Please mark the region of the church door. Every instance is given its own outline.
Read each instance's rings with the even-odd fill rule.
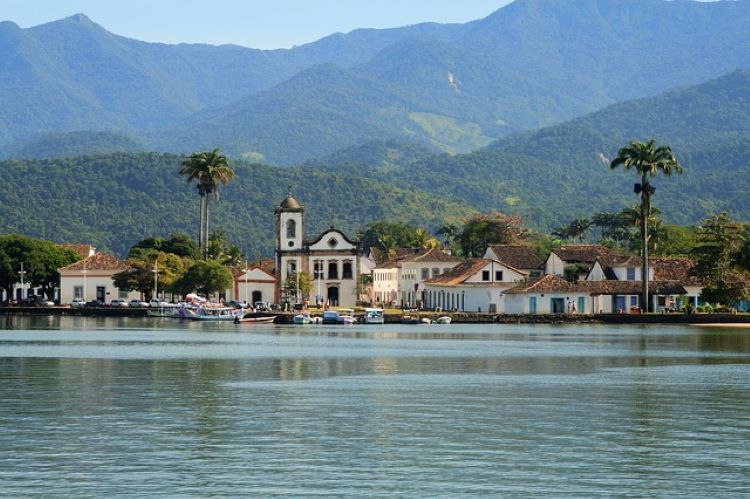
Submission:
[[[338,306],[339,304],[339,288],[337,287],[329,287],[327,291],[327,297],[331,306]]]

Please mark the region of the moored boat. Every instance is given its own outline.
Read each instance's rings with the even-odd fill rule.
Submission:
[[[296,324],[308,324],[312,323],[312,320],[309,314],[297,314],[293,319],[293,323]]]
[[[201,307],[192,315],[188,317],[194,320],[207,321],[234,321],[236,315],[235,309],[228,307]]]
[[[330,310],[324,312],[322,318],[322,323],[325,324],[338,324],[339,322],[339,313],[335,311],[330,311]]]
[[[367,324],[384,324],[384,312],[382,308],[367,308],[363,317],[363,322]]]
[[[451,324],[452,319],[451,318],[450,316],[442,316],[440,317],[434,321],[437,324]]]
[[[273,315],[268,315],[248,314],[243,315],[245,316],[236,315],[233,321],[237,324],[269,324],[274,322],[277,316]]]
[[[339,309],[338,314],[338,324],[342,324],[346,325],[353,324],[357,322],[354,316],[354,309]]]

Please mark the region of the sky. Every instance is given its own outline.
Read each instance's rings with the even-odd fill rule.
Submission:
[[[182,42],[220,44],[229,43],[261,49],[286,48],[314,41],[335,32],[346,32],[359,28],[382,28],[402,26],[422,22],[461,23],[486,17],[512,0],[240,0],[0,0],[0,20],[12,21],[25,28],[82,13],[109,31],[120,35],[145,41],[176,43]]]

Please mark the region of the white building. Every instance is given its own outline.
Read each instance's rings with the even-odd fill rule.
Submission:
[[[505,292],[522,281],[528,278],[528,273],[507,265],[497,260],[475,258],[462,262],[449,271],[439,276],[424,281],[424,294],[425,308],[437,310],[455,310],[468,312],[489,313],[505,313]]]
[[[360,269],[359,262],[359,243],[351,240],[341,231],[332,227],[314,239],[304,240],[304,208],[290,193],[275,211],[276,221],[276,276],[277,280],[276,303],[286,300],[300,300],[304,297],[281,297],[286,280],[303,271],[310,276],[312,283],[310,300],[313,304],[317,301],[326,302],[333,306],[342,306],[351,307],[356,305],[358,297]]]
[[[77,262],[63,268],[59,269],[60,277],[60,304],[69,304],[73,298],[81,298],[87,301],[98,299],[105,303],[110,303],[112,299],[118,298],[127,300],[140,298],[140,293],[120,290],[114,285],[113,279],[114,275],[129,268],[127,264],[106,253],[96,253]]]
[[[545,275],[505,291],[505,313],[517,315],[526,314],[543,314],[590,313],[594,308],[594,304],[589,293],[581,288],[577,283],[569,282],[556,275]]]
[[[277,278],[274,272],[274,261],[268,260],[252,266],[246,269],[235,269],[233,288],[231,292],[227,294],[228,299],[244,302],[253,305],[258,302],[273,303],[276,295]]]
[[[424,281],[448,272],[461,262],[461,259],[439,249],[417,249],[409,252],[400,252],[396,259],[379,265],[372,272],[375,303],[398,305],[405,308],[415,308],[423,306]]]

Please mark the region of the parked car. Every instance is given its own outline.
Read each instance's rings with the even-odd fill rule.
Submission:
[[[152,307],[156,308],[161,307],[167,307],[171,305],[167,302],[162,300],[155,299],[153,299],[149,302],[149,306]]]
[[[113,307],[118,307],[120,308],[125,307],[129,307],[129,304],[126,300],[122,299],[115,299],[111,300],[110,305]]]
[[[76,308],[84,307],[86,304],[85,300],[82,298],[73,298],[70,303],[70,306]]]
[[[269,309],[270,308],[268,303],[266,302],[260,301],[256,301],[254,304],[254,308],[259,311],[265,311]]]
[[[129,302],[129,306],[134,308],[139,307],[148,307],[149,303],[146,302],[138,299],[134,299]]]
[[[104,306],[104,302],[103,301],[98,299],[94,299],[89,301],[85,303],[85,306],[90,307],[100,307]]]
[[[54,302],[41,295],[36,295],[34,305],[37,306],[49,307],[54,306]]]

